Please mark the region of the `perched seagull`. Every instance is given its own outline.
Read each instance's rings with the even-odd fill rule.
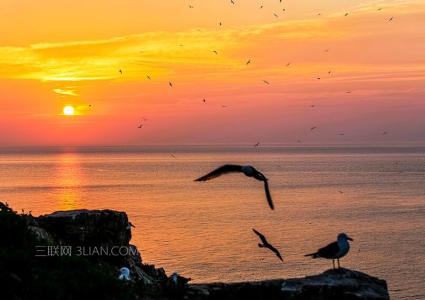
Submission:
[[[264,80],[263,81],[264,83],[268,85],[270,85],[270,83],[268,81]]]
[[[246,165],[245,166],[228,164],[222,166],[211,172],[195,180],[196,181],[207,181],[228,173],[242,173],[246,176],[255,178],[256,180],[264,182],[264,187],[267,200],[269,206],[273,211],[274,206],[269,189],[268,180],[262,173],[257,170],[252,166]]]
[[[279,251],[272,245],[268,242],[265,236],[253,228],[254,233],[259,237],[262,243],[258,243],[258,247],[262,248],[266,248],[270,250],[283,262],[283,259]]]
[[[122,267],[120,270],[120,274],[118,278],[120,280],[124,280],[128,281],[131,280],[130,275],[130,270],[126,267]]]
[[[335,268],[335,264],[334,260],[336,259],[338,263],[338,269],[340,265],[339,259],[345,256],[349,251],[350,247],[349,240],[352,241],[354,240],[344,233],[340,233],[337,237],[337,241],[330,244],[324,247],[319,249],[317,252],[305,255],[306,256],[310,256],[315,259],[315,258],[319,258],[332,259],[333,264],[333,268]]]
[[[170,277],[171,280],[175,286],[185,286],[190,280],[191,282],[191,278],[186,278],[182,276],[181,276],[176,272],[174,272]]]
[[[251,59],[249,59],[246,63],[246,65],[250,64],[251,63]]]
[[[128,222],[128,224],[126,228],[127,230],[131,230],[131,227],[135,228],[135,226],[130,222]]]

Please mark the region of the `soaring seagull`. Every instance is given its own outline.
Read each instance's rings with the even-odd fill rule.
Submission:
[[[252,229],[254,232],[260,239],[262,243],[258,243],[258,247],[262,248],[266,248],[270,250],[283,262],[283,259],[280,253],[274,246],[269,243],[263,234],[254,229]]]
[[[269,189],[268,183],[268,179],[260,172],[253,167],[254,166],[246,165],[245,166],[228,164],[222,166],[207,174],[195,180],[196,181],[207,181],[228,173],[242,173],[248,177],[252,177],[260,181],[264,182],[265,193],[269,206],[273,211],[274,206]]]
[[[337,241],[330,244],[324,247],[319,249],[317,252],[305,255],[306,256],[310,256],[315,259],[315,258],[319,258],[332,259],[333,265],[334,270],[335,268],[335,264],[334,260],[336,259],[338,264],[338,268],[340,268],[340,264],[339,259],[345,256],[349,252],[350,246],[349,242],[354,240],[344,233],[340,233],[337,237]]]

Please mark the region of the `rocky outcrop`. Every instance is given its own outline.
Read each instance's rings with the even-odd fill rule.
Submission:
[[[336,269],[334,270],[329,270],[321,274],[302,278],[282,280],[275,280],[255,282],[247,282],[227,284],[222,283],[208,284],[195,284],[190,286],[187,291],[188,298],[193,299],[225,300],[228,299],[280,299],[303,300],[388,300],[389,298],[386,282],[363,273],[346,269]]]
[[[188,284],[186,279],[177,275],[168,277],[163,269],[151,265],[143,264],[142,258],[136,247],[130,244],[131,236],[131,226],[126,213],[109,210],[81,210],[63,211],[37,217],[29,215],[18,215],[7,206],[0,203],[0,230],[5,233],[4,238],[0,243],[4,250],[0,252],[0,282],[6,283],[7,289],[2,291],[12,299],[44,299],[43,292],[47,287],[59,299],[64,292],[68,299],[80,299],[103,292],[108,294],[98,299],[191,299],[198,300],[255,299],[328,300],[380,300],[389,299],[386,282],[363,273],[346,269],[330,270],[318,275],[303,278],[234,283]],[[101,247],[109,249],[113,247],[122,247],[128,250],[126,254],[115,255],[101,254],[78,257],[73,250],[73,257],[54,257],[50,259],[38,259],[34,257],[33,247],[39,245],[55,245],[92,248]],[[118,281],[118,272],[123,267],[129,268],[132,281],[122,282]],[[79,288],[71,288],[73,284]],[[18,250],[21,256],[16,255]]]

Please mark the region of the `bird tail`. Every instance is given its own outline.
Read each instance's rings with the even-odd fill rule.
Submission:
[[[307,257],[312,257],[314,259],[319,257],[317,253],[310,253],[312,254],[309,254],[303,255]]]

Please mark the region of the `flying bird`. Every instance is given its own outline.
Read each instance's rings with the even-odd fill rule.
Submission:
[[[121,73],[122,76],[123,73],[121,69],[120,68],[119,73]]]
[[[259,147],[260,143],[261,142],[256,142],[258,143],[254,144],[254,147]]]
[[[335,268],[335,258],[338,263],[338,269],[340,265],[339,259],[343,257],[348,253],[350,249],[350,245],[348,241],[352,241],[354,240],[344,233],[340,233],[337,237],[337,241],[329,244],[324,247],[319,249],[317,252],[305,255],[306,256],[310,256],[315,259],[315,258],[319,258],[332,259],[333,264],[333,268]]]
[[[143,126],[143,124],[140,124],[137,128],[141,129]]]
[[[172,87],[173,87],[173,86],[172,82],[169,82],[169,86]]]
[[[206,103],[206,99],[204,97],[203,102],[204,103]]]
[[[217,55],[219,53],[215,50],[211,51]]]
[[[254,233],[259,237],[262,243],[258,243],[258,247],[262,248],[266,248],[273,252],[283,263],[283,259],[280,253],[274,246],[269,243],[264,235],[253,228]]]
[[[387,131],[385,131],[381,134],[383,135],[387,135],[388,134]]]
[[[270,85],[270,83],[268,81],[264,80],[263,81],[264,83],[268,85]]]
[[[317,129],[317,126],[314,126],[310,128],[311,131]]]
[[[146,75],[147,79],[151,80],[151,77],[148,75]]]
[[[349,15],[348,11],[347,14],[346,12],[344,16],[348,16]]]
[[[189,8],[194,8],[194,6],[190,5],[189,4]]]
[[[389,22],[393,21],[394,17],[392,17],[388,19]]]
[[[286,65],[286,67],[289,67],[291,64],[289,61]]]
[[[246,65],[250,64],[251,63],[251,59],[249,59],[246,63]]]
[[[268,180],[262,173],[257,170],[252,166],[248,165],[243,166],[241,165],[236,165],[228,164],[222,166],[207,174],[195,180],[196,181],[207,181],[228,173],[242,173],[248,177],[252,177],[257,180],[263,182],[267,201],[269,206],[273,211],[274,205],[272,199],[269,189]]]
[[[280,17],[275,13],[272,14],[277,18]]]

